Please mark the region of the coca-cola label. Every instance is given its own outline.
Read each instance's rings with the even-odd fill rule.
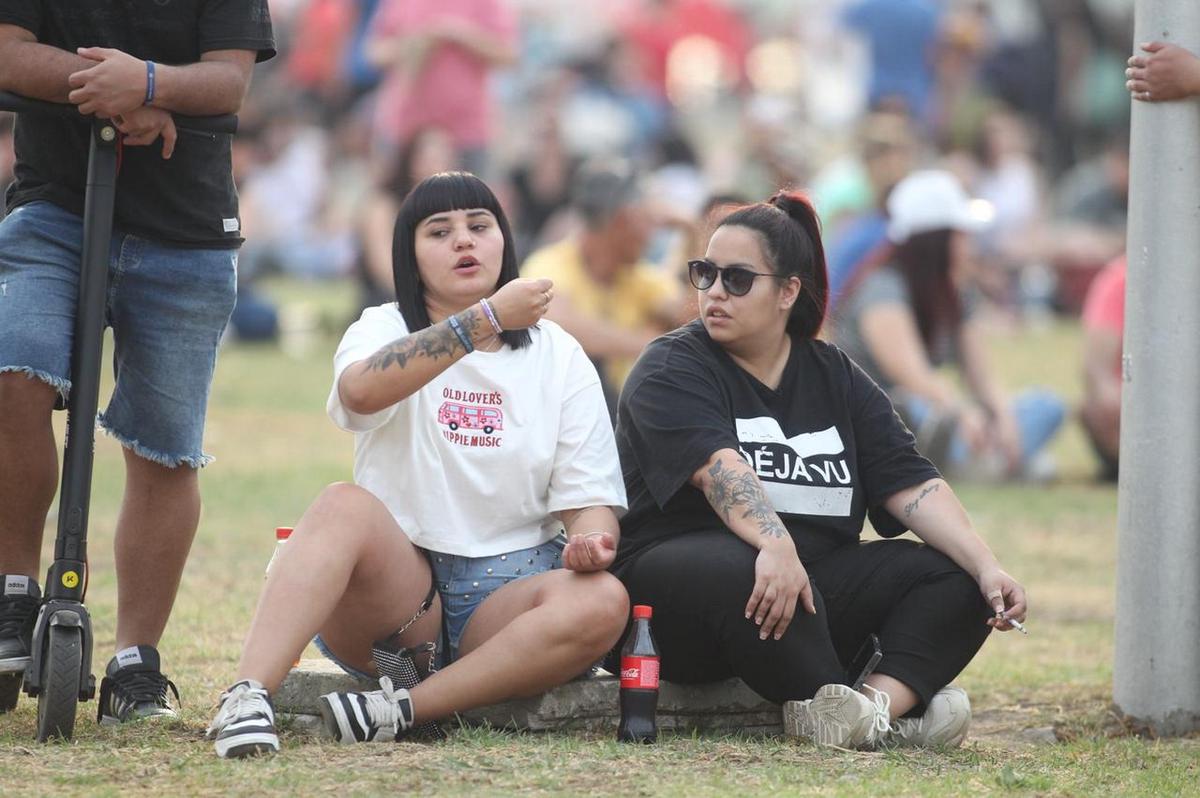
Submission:
[[[659,657],[625,656],[621,659],[620,688],[647,689],[659,689]]]

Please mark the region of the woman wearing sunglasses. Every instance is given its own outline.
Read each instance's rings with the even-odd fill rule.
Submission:
[[[784,720],[793,730],[822,744],[850,747],[885,745],[958,745],[965,736],[971,712],[965,692],[947,684],[971,661],[992,628],[1005,631],[1026,616],[1025,590],[1001,567],[934,466],[916,451],[914,441],[884,393],[840,350],[815,338],[823,320],[829,289],[816,216],[805,198],[782,193],[729,214],[714,231],[704,258],[689,263],[691,281],[698,290],[700,319],[652,342],[637,363],[620,398],[617,437],[629,502],[614,570],[635,602],[653,605],[664,679],[686,684],[738,676],[769,701],[788,702]],[[884,655],[860,689],[853,687],[861,670],[846,671],[870,635],[876,635]],[[911,528],[922,540],[859,540],[867,515],[880,535],[890,539]]]

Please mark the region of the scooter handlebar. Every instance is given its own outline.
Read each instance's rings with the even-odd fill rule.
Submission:
[[[77,107],[68,103],[57,103],[30,98],[7,91],[0,91],[0,111],[10,111],[18,113],[33,113],[90,119],[78,113]],[[206,116],[194,116],[171,113],[177,128],[197,132],[221,134],[233,134],[237,132],[238,120],[236,115],[229,114]]]

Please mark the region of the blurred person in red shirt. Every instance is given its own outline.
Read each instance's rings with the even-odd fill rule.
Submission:
[[[1117,479],[1118,467],[1122,375],[1123,335],[1127,262],[1123,254],[1108,264],[1092,283],[1086,296],[1082,316],[1084,336],[1084,396],[1080,416],[1087,435],[1101,463],[1101,477],[1110,480]]]
[[[739,81],[743,73],[745,57],[752,43],[752,33],[738,14],[717,0],[649,0],[635,5],[618,25],[621,34],[634,45],[640,56],[646,81],[663,97],[667,94],[668,64],[672,51],[680,41],[696,35],[714,42],[737,72]]]
[[[376,105],[376,133],[381,145],[392,150],[418,129],[433,126],[447,130],[461,155],[462,167],[478,175],[487,175],[487,149],[492,133],[492,105],[487,83],[491,69],[516,63],[516,21],[505,0],[384,0],[373,22],[367,53],[370,62],[385,72]]]
[[[342,93],[344,84],[341,65],[358,12],[354,4],[339,0],[313,0],[299,15],[286,67],[289,79],[293,84],[314,94],[327,104],[336,101]]]

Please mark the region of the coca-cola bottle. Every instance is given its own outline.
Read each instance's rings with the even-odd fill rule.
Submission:
[[[656,710],[659,691],[659,654],[650,629],[652,607],[645,605],[634,605],[633,611],[634,624],[621,651],[620,670],[620,696],[621,718],[617,735],[618,741],[651,744],[657,740]]]

